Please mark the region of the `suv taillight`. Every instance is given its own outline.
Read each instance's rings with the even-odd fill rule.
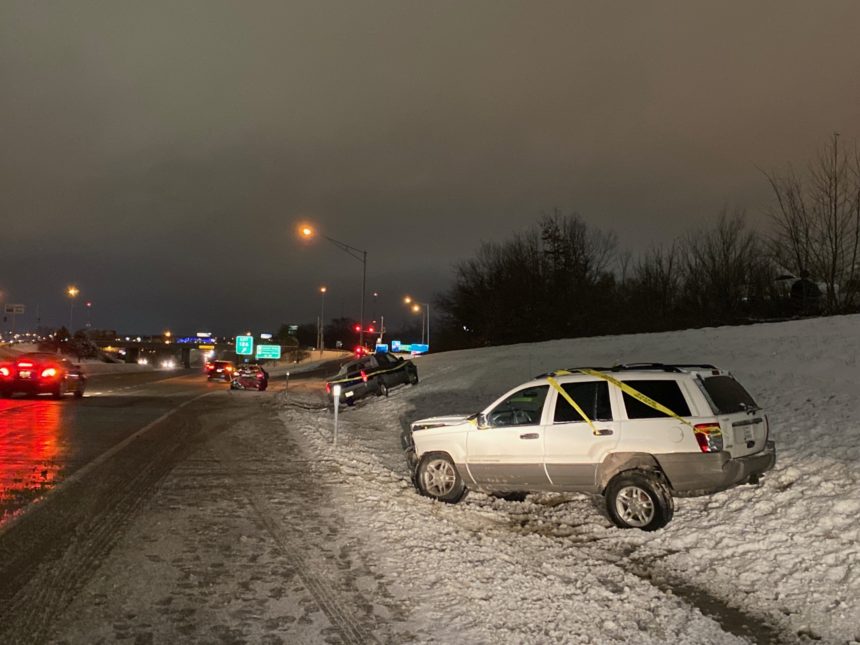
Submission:
[[[721,426],[717,423],[707,423],[703,424],[695,424],[694,429],[695,437],[699,445],[700,449],[703,453],[712,453],[722,451],[724,446]]]
[[[51,367],[52,368],[47,368],[42,371],[41,374],[41,378],[52,378],[56,376],[57,375],[57,371],[55,368]]]
[[[326,393],[331,393],[331,385],[330,383],[326,383],[325,387]]]
[[[367,373],[363,370],[361,370],[360,373],[362,381],[366,382],[368,381],[368,377]]]
[[[0,367],[0,376],[5,377],[6,377],[10,376],[11,372],[10,371],[7,367]]]

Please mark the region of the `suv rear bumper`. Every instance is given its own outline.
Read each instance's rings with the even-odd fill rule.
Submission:
[[[764,448],[759,452],[745,457],[733,458],[728,452],[692,454],[688,453],[675,453],[654,455],[668,479],[673,492],[691,494],[706,494],[723,490],[744,482],[773,468],[776,460],[775,442],[767,441]]]

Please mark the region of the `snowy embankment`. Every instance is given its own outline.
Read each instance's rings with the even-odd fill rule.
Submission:
[[[349,474],[343,523],[370,552],[376,566],[411,607],[418,640],[444,642],[661,642],[726,643],[741,635],[749,639],[791,642],[860,643],[860,406],[857,391],[860,374],[860,315],[781,323],[558,341],[430,355],[417,360],[421,382],[341,413],[339,448],[331,448],[332,413],[288,406],[281,416],[290,428],[300,428],[321,459],[333,459]],[[399,445],[401,427],[422,416],[480,410],[511,386],[551,369],[641,361],[712,363],[732,371],[766,410],[778,452],[777,466],[758,487],[744,486],[707,497],[677,499],[675,518],[665,529],[652,533],[615,529],[600,509],[599,501],[583,495],[533,494],[523,503],[499,501],[474,492],[456,507],[439,504],[417,495],[411,487]]]

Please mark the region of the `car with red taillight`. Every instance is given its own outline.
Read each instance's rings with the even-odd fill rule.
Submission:
[[[58,399],[68,394],[80,399],[84,394],[86,387],[86,377],[80,366],[59,355],[41,352],[23,353],[15,359],[3,362],[0,366],[0,395],[7,397],[20,393],[32,395],[49,394]]]
[[[604,495],[609,518],[619,527],[653,530],[666,526],[674,514],[673,497],[709,494],[745,483],[754,483],[775,465],[776,451],[768,420],[747,390],[729,373],[711,365],[647,363],[600,368],[580,367],[544,374],[507,392],[483,411],[470,415],[449,415],[419,419],[403,433],[402,442],[415,484],[420,493],[448,503],[458,502],[470,488],[503,497],[521,497],[532,491],[578,492]]]
[[[364,356],[364,357],[346,362],[341,367],[339,371],[332,380],[328,381],[325,386],[326,392],[333,400],[336,386],[340,387],[340,402],[351,406],[357,401],[371,394],[379,394],[379,382],[371,376],[374,370],[378,369],[378,364],[372,356]]]
[[[230,384],[230,388],[234,390],[251,390],[266,391],[269,380],[269,374],[263,367],[257,364],[241,364],[236,370]]]
[[[235,364],[231,361],[221,360],[213,360],[205,362],[204,370],[207,376],[207,380],[219,380],[229,382],[232,380],[236,370]]]

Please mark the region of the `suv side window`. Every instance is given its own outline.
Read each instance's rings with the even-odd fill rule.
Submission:
[[[587,381],[585,382],[568,383],[561,386],[566,393],[574,400],[591,420],[608,421],[612,420],[611,408],[608,385],[607,381]],[[556,400],[553,423],[585,422],[578,411],[562,396],[558,395]]]
[[[625,382],[631,387],[664,406],[679,416],[690,416],[690,410],[685,398],[677,382],[673,380],[632,380]],[[623,399],[628,419],[659,418],[668,416],[667,415],[631,397],[627,393],[623,393]]]
[[[548,391],[549,385],[540,385],[518,390],[497,405],[487,416],[487,420],[490,425],[498,427],[504,426],[533,425],[540,423],[543,407]]]

